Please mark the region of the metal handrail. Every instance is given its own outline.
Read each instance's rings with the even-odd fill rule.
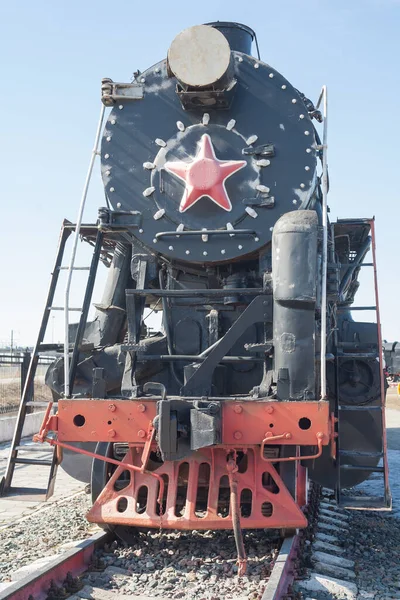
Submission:
[[[323,102],[323,142],[319,149],[322,149],[322,225],[323,231],[322,264],[322,282],[321,305],[321,363],[320,367],[321,385],[321,399],[326,399],[327,395],[326,372],[326,353],[327,331],[327,250],[328,246],[327,211],[328,178],[327,159],[327,88],[324,84],[322,88],[318,101],[316,105],[317,110]]]
[[[75,227],[73,246],[71,252],[64,297],[64,397],[68,398],[70,394],[69,378],[70,374],[69,349],[69,302],[70,290],[74,265],[79,237],[85,205],[93,168],[95,159],[99,153],[98,149],[99,143],[105,111],[105,107],[102,103],[99,121],[96,133],[94,146],[92,152],[88,170],[83,190]]]

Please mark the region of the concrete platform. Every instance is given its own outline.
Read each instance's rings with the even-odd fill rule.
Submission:
[[[2,498],[0,496],[0,530],[5,527],[12,524],[17,520],[53,504],[84,490],[84,484],[72,478],[59,467],[57,475],[54,495],[46,502],[40,502],[29,500],[16,500],[13,496]],[[14,487],[27,487],[46,488],[49,474],[49,467],[44,466],[22,465],[16,465],[13,483]],[[5,473],[10,447],[10,443],[0,444],[0,480]],[[52,455],[51,448],[48,452],[43,452],[29,453],[29,458],[50,459]],[[33,443],[29,437],[23,440],[22,445],[28,446]]]

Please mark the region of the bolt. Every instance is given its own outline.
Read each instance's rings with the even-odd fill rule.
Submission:
[[[109,410],[113,412],[116,410],[116,405],[114,404],[109,404],[108,407]]]
[[[242,413],[243,409],[241,405],[235,405],[234,408],[235,413],[239,414]],[[239,433],[241,432],[237,432],[235,433]],[[239,439],[238,437],[237,439]],[[236,438],[236,435],[235,436]],[[241,438],[241,435],[240,436]]]
[[[274,412],[274,408],[272,406],[268,406],[267,408],[266,406],[266,411],[268,414],[272,414]]]
[[[138,405],[138,411],[141,412],[145,412],[146,410],[146,405],[145,405],[141,403],[141,404]]]
[[[282,88],[280,89],[285,90],[287,86],[285,84],[280,87]]]
[[[108,436],[112,438],[114,438],[116,434],[115,430],[114,429],[110,429],[108,432]]]
[[[144,438],[146,434],[144,430],[140,429],[142,430],[139,430],[137,435],[138,435],[139,438]]]
[[[242,437],[242,432],[240,431],[235,431],[234,433],[234,437],[236,440],[240,440]]]
[[[117,204],[117,208],[121,208],[121,204],[119,201]]]
[[[139,229],[139,233],[142,234],[143,234],[144,230],[143,229]]]
[[[292,99],[292,103],[294,104],[298,102],[297,101],[296,99]]]

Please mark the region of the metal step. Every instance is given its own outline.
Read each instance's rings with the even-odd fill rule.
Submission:
[[[16,458],[12,461],[16,464],[32,465],[39,466],[52,466],[52,460],[35,459],[25,458]]]
[[[349,471],[367,471],[377,473],[384,473],[384,467],[374,466],[359,465],[341,464],[340,467],[341,469]]]
[[[371,351],[377,349],[377,344],[371,343],[372,342],[366,343],[351,341],[341,341],[336,344],[338,348],[341,348],[353,350],[357,350],[361,348],[363,348]]]
[[[384,454],[383,452],[366,452],[362,451],[344,450],[339,450],[339,454],[340,456],[349,457],[360,457],[377,458],[381,458],[385,455]]]
[[[382,411],[382,407],[381,405],[377,406],[376,405],[372,406],[368,406],[368,405],[363,406],[353,405],[355,406],[347,405],[339,405],[338,410],[341,411]]]
[[[15,501],[29,501],[42,502],[48,499],[48,491],[44,488],[28,488],[14,487],[10,487],[7,492],[7,497],[11,498]]]
[[[384,497],[372,496],[341,496],[339,507],[347,509],[368,510],[368,509],[377,510],[379,509],[384,510],[391,510],[392,502],[391,496],[389,496],[387,503]]]

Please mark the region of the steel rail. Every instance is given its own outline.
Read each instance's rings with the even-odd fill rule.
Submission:
[[[283,600],[294,580],[295,572],[293,562],[296,557],[299,544],[299,536],[295,535],[284,539],[279,553],[263,593],[261,600]]]
[[[109,532],[100,532],[77,544],[77,546],[61,554],[52,560],[47,564],[24,578],[11,584],[0,592],[0,600],[26,600],[30,597],[37,598],[43,598],[47,597],[47,592],[52,582],[57,585],[62,585],[68,573],[75,577],[81,574],[89,568],[95,550],[104,546],[105,543],[110,540],[112,536]]]

